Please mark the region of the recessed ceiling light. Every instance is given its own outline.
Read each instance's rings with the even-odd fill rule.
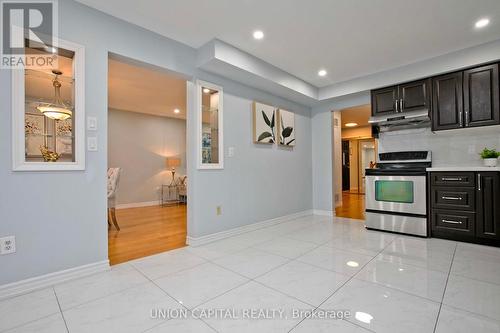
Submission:
[[[264,34],[263,31],[259,30],[257,30],[253,32],[253,35],[254,39],[259,40],[263,39],[264,38]]]
[[[348,127],[354,127],[358,126],[358,124],[354,122],[350,122],[352,123],[346,123],[345,126]]]
[[[175,108],[173,112],[177,114],[180,113],[180,110],[176,108],[176,110]]]
[[[475,27],[479,29],[480,28],[482,28],[486,26],[490,23],[490,20],[486,18],[482,18],[477,21],[476,20]]]
[[[205,89],[204,87],[203,92],[207,94],[210,93],[210,89],[206,88]]]
[[[327,75],[327,71],[323,69],[322,69],[318,71],[318,75],[322,77]]]

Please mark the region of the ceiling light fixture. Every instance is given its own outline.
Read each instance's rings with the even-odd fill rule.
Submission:
[[[482,18],[477,21],[476,20],[475,27],[479,29],[487,26],[490,22],[490,20],[486,18]]]
[[[358,124],[354,122],[349,122],[351,123],[346,123],[345,126],[348,127],[354,127],[358,126]]]
[[[259,30],[257,30],[253,32],[253,35],[254,39],[259,40],[263,39],[264,38],[264,34],[263,31]]]
[[[180,111],[177,107],[176,110],[175,108],[173,112],[177,114],[181,112]]]
[[[327,71],[323,69],[322,69],[318,71],[318,75],[322,77],[326,76],[327,75]]]
[[[72,116],[72,109],[63,102],[61,98],[60,89],[62,85],[58,80],[58,76],[64,74],[60,71],[56,70],[51,70],[55,77],[52,84],[54,88],[54,99],[52,103],[43,103],[36,107],[43,115],[51,119],[58,120],[66,120]]]
[[[203,92],[206,94],[210,93],[210,89],[206,88],[203,88]]]

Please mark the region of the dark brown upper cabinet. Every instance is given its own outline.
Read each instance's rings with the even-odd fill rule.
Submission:
[[[399,85],[400,112],[407,111],[412,111],[425,108],[430,109],[431,97],[431,91],[430,87],[431,87],[430,79],[425,79]]]
[[[397,112],[397,107],[396,103],[398,102],[398,90],[397,86],[390,87],[374,90],[371,93],[372,115],[379,115],[395,113]]]
[[[432,78],[433,96],[432,117],[432,131],[454,129],[463,127],[463,91],[462,87],[463,75],[462,71],[439,76]]]
[[[499,68],[498,64],[494,64],[471,69],[464,71],[463,81],[464,97],[464,126],[468,127],[494,125],[500,124],[499,95],[499,77],[498,72]]]
[[[389,87],[379,89],[371,91],[372,109],[372,115],[382,115],[394,113],[394,114],[406,111],[411,111],[430,107],[430,79],[423,80],[420,80]]]
[[[500,174],[497,172],[482,172],[477,173],[476,210],[477,219],[476,220],[476,237],[480,238],[495,239],[500,240]]]

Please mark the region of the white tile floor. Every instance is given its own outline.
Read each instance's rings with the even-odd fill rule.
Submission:
[[[84,332],[302,332],[500,332],[500,249],[436,239],[423,239],[365,230],[360,221],[336,218],[309,216],[195,248],[184,248],[115,266],[109,271],[6,300],[0,302],[0,332],[35,332],[39,333]],[[295,317],[294,310],[310,311],[316,309],[319,314],[323,310],[348,310],[352,315],[344,320]],[[188,314],[188,319],[151,319],[151,309],[173,309]],[[273,319],[250,319],[242,317],[250,309],[284,311],[284,315]],[[230,320],[216,317],[205,311],[235,309]]]

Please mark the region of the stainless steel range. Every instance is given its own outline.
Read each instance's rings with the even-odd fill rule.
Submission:
[[[431,151],[405,151],[401,152],[395,152],[379,153],[376,169],[366,169],[366,220],[365,224],[367,228],[423,236],[427,236],[427,211],[426,168],[432,166]]]

